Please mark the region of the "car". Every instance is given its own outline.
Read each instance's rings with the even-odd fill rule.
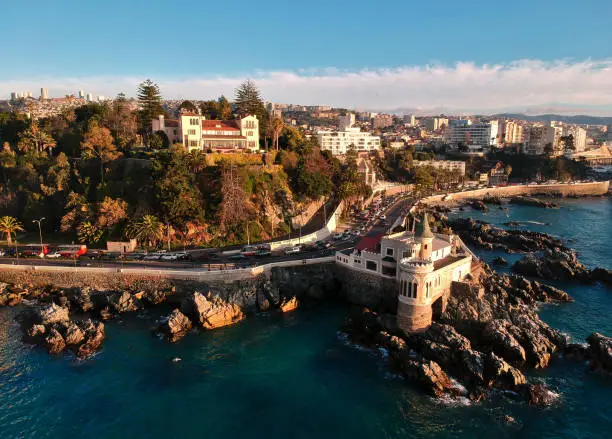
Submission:
[[[381,214],[379,218],[382,220],[386,220],[386,215],[382,214]]]
[[[55,252],[51,252],[45,255],[46,258],[53,258],[51,259],[59,258],[61,257],[61,253],[58,251],[53,251]]]
[[[360,236],[361,234],[362,233],[358,230],[355,230],[353,233],[354,236]]]
[[[300,253],[301,251],[301,247],[299,246],[294,246],[285,250],[285,254],[289,255],[294,254]]]
[[[271,251],[266,249],[260,249],[255,252],[255,257],[266,257],[271,255]]]
[[[150,253],[152,254],[148,254],[143,257],[143,260],[148,261],[159,260],[161,256],[159,253]]]
[[[230,260],[245,260],[246,258],[247,257],[243,254],[239,253],[238,254],[234,254],[229,257]]]
[[[335,233],[332,237],[333,240],[338,240],[342,239],[343,235],[342,233]]]
[[[173,261],[178,260],[178,255],[177,255],[173,253],[169,253],[162,255],[160,258],[160,260],[169,261]]]
[[[0,257],[5,256],[5,251],[4,250],[0,250]]]

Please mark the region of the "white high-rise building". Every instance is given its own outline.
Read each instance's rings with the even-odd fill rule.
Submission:
[[[508,121],[505,123],[504,144],[507,145],[516,145],[524,143],[524,133],[523,126],[517,122],[513,121]]]
[[[361,132],[359,128],[348,128],[343,131],[319,131],[317,134],[319,144],[322,150],[327,150],[331,151],[333,155],[344,155],[352,146],[358,152],[367,152],[379,150],[381,146],[380,137],[374,136],[368,132]]]
[[[41,92],[40,97],[41,100],[47,100],[48,98],[48,90],[45,88],[41,88]]]
[[[565,128],[564,135],[567,136],[571,135],[573,137],[574,151],[572,152],[583,152],[586,148],[586,144],[587,134],[585,129],[579,126],[574,125],[572,126],[566,126]]]
[[[409,125],[413,127],[416,126],[416,119],[415,115],[404,115],[404,122],[409,124]]]
[[[84,99],[86,96],[84,90],[81,89],[80,91],[79,89],[78,96],[80,99]],[[91,94],[87,94],[87,96],[91,96]],[[88,100],[90,100],[89,98]]]
[[[93,101],[93,97],[92,93],[87,93],[86,98],[87,101],[91,102]]]
[[[467,146],[469,149],[486,148],[490,147],[492,143],[492,128],[490,123],[479,123],[478,124],[464,125],[455,125],[446,129],[445,134],[445,140],[450,146],[457,147],[461,145]]]
[[[348,128],[352,128],[355,123],[355,114],[350,112],[345,115],[340,117],[339,125],[339,129],[342,131]]]

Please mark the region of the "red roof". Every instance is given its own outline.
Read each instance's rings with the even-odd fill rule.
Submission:
[[[359,251],[365,250],[371,252],[376,252],[378,245],[381,241],[384,234],[382,234],[375,236],[368,236],[362,237],[355,247],[356,250]]]
[[[240,140],[246,140],[246,137],[238,135],[213,135],[203,134],[202,137],[204,139],[226,139],[231,140],[235,139]]]
[[[241,131],[236,125],[234,121],[209,120],[202,120],[202,129],[205,130],[233,131]]]
[[[197,113],[191,112],[183,112],[179,114],[182,116],[201,116]]]
[[[164,123],[165,126],[168,127],[178,127],[178,120],[165,120]]]

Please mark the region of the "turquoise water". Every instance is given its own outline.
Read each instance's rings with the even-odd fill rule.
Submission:
[[[107,324],[107,339],[100,354],[82,363],[69,356],[50,357],[43,351],[22,344],[18,328],[12,322],[12,310],[0,309],[0,438],[27,437],[172,438],[176,437],[239,438],[458,438],[594,438],[609,437],[612,430],[612,379],[589,373],[584,365],[557,359],[548,370],[530,376],[544,381],[561,395],[556,405],[545,409],[533,408],[497,395],[480,404],[466,405],[438,402],[419,393],[388,372],[381,354],[350,346],[336,333],[346,314],[347,308],[321,306],[282,316],[254,316],[236,326],[205,333],[191,334],[177,344],[169,344],[150,334],[156,316],[145,314]],[[586,264],[610,267],[612,235],[612,200],[605,199],[574,201],[563,201],[564,209],[548,210],[515,206],[510,213],[512,219],[528,219],[535,215],[553,226],[532,226],[573,240]],[[543,308],[541,314],[548,322],[580,340],[595,329],[612,334],[612,291],[598,287],[563,285],[578,299],[572,304]],[[491,211],[485,219],[500,223],[507,220],[503,211]],[[504,415],[513,416],[517,422],[509,425],[501,421]]]

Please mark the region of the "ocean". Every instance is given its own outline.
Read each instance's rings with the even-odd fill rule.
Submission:
[[[0,438],[193,438],[424,438],[603,438],[612,436],[612,378],[588,372],[587,365],[556,358],[547,370],[527,373],[530,379],[544,382],[560,396],[553,407],[534,408],[499,393],[480,403],[435,400],[415,390],[387,369],[383,352],[366,350],[350,345],[338,331],[349,309],[337,304],[305,308],[283,316],[254,315],[238,325],[209,332],[190,334],[175,345],[159,339],[151,334],[157,315],[145,312],[106,323],[107,338],[101,352],[86,361],[77,361],[72,355],[50,356],[43,350],[23,344],[19,329],[13,321],[15,309],[0,309]],[[578,251],[585,265],[612,268],[612,198],[577,199],[554,200],[563,206],[556,210],[514,205],[506,212],[493,207],[488,214],[469,210],[452,214],[477,217],[498,225],[510,220],[531,222],[524,227],[557,235]],[[539,313],[546,322],[580,342],[594,330],[612,336],[612,290],[603,287],[565,283],[560,285],[576,299],[575,303],[543,306]],[[488,262],[500,253],[477,251]],[[519,255],[502,255],[511,262]],[[505,416],[515,419],[508,424]]]

